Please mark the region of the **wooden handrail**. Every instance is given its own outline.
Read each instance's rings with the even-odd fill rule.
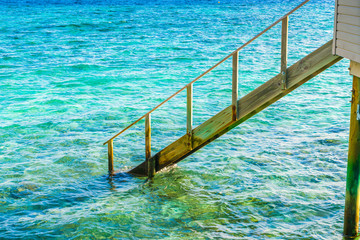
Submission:
[[[194,83],[217,67],[238,52],[255,40],[283,20],[300,8],[308,2],[311,0],[305,0],[299,5],[280,18],[272,24],[258,34],[247,42],[228,55],[213,66],[197,77],[192,81],[180,89],[158,105],[148,112],[135,121],[125,128],[116,134],[104,143],[104,145],[108,143],[121,134],[146,117],[147,116],[148,116],[157,109],[164,104]]]

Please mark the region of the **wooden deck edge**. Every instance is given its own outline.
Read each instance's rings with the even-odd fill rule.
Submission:
[[[263,84],[242,98],[237,102],[239,111],[238,114],[238,120],[232,121],[232,108],[229,106],[197,127],[193,131],[193,149],[189,148],[187,135],[183,136],[163,149],[153,156],[156,163],[156,172],[166,167],[177,163],[235,127],[253,116],[292,91],[331,66],[342,59],[342,57],[332,55],[332,40],[316,50],[294,64],[288,68],[287,77],[287,84],[288,88],[285,90],[282,89],[282,76],[279,74]],[[137,176],[147,176],[147,164],[143,163],[128,172]]]

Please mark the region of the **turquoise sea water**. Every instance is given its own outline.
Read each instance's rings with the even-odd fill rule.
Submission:
[[[273,105],[170,169],[156,175],[152,183],[123,173],[111,180],[107,179],[107,149],[102,143],[241,45],[301,2],[273,0],[255,1],[153,1],[108,1],[98,4],[89,1],[37,2],[14,1],[0,3],[0,239],[300,239],[341,239],[343,218],[351,81],[347,71],[349,61],[343,60]],[[289,31],[289,64],[293,64],[332,38],[334,1],[314,0],[291,16]],[[280,71],[280,26],[277,26],[240,53],[240,93],[242,97]],[[194,125],[198,125],[231,103],[231,59],[194,85]],[[152,115],[152,149],[154,154],[186,132],[184,92]],[[124,172],[142,162],[144,158],[144,124],[142,121],[114,142],[116,168]]]

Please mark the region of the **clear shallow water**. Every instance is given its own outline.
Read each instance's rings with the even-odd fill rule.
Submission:
[[[152,183],[122,173],[111,181],[107,181],[107,149],[101,143],[156,105],[297,5],[301,1],[220,1],[185,2],[159,1],[151,3],[136,1],[121,2],[109,1],[99,5],[81,1],[76,3],[64,0],[61,4],[15,1],[2,3],[0,9],[0,178],[0,239],[83,239],[341,239],[344,201],[351,79],[347,72],[348,61],[343,60],[281,100],[171,169],[157,174]],[[333,15],[333,1],[311,1],[290,18],[289,53],[290,65],[332,39]],[[276,74],[280,65],[279,25],[240,53],[240,91],[243,96]],[[194,85],[194,123],[198,125],[231,103],[231,62],[229,61]],[[183,93],[152,115],[153,125],[153,149],[154,153],[185,133],[185,94]],[[116,168],[125,171],[142,162],[144,155],[143,123],[137,125],[114,143]]]

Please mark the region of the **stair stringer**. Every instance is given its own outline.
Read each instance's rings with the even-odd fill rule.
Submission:
[[[253,116],[292,91],[342,59],[343,58],[332,54],[332,40],[322,46],[294,64],[287,69],[287,90],[282,90],[282,76],[280,73],[245,96],[238,100],[238,114],[236,122],[232,120],[232,106],[229,106],[197,127],[193,131],[192,148],[190,148],[188,143],[189,135],[184,135],[160,151],[151,158],[155,158],[155,170],[159,171],[164,168],[174,164],[182,160],[211,142]],[[130,171],[130,174],[141,176],[147,176],[147,162],[145,161]]]

